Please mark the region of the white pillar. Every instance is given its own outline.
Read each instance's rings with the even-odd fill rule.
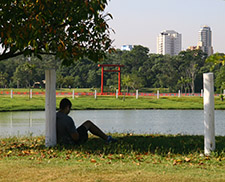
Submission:
[[[139,93],[138,95],[138,90],[136,90],[136,99],[138,99]]]
[[[178,97],[181,97],[181,91],[179,89],[178,93]]]
[[[30,89],[30,98],[32,98],[32,89]]]
[[[116,90],[116,99],[118,99],[118,90]]]
[[[201,91],[201,97],[203,97],[204,92],[202,88]]]
[[[225,95],[225,90],[223,90],[223,94]]]
[[[75,93],[73,89],[72,96],[73,100],[74,99],[74,95]]]
[[[213,151],[215,150],[215,133],[214,114],[214,86],[213,73],[205,73],[203,74],[204,92],[204,152],[207,156],[208,155]]]
[[[157,90],[157,99],[159,99],[159,90]]]
[[[45,135],[45,145],[48,147],[56,145],[57,142],[56,137],[56,74],[55,69],[49,69],[45,71],[45,75],[46,85],[45,84],[46,91],[45,95],[46,93],[45,100],[46,98],[45,107],[46,122]]]
[[[95,96],[94,94],[96,100],[97,98],[97,90],[95,90]]]
[[[13,97],[13,90],[11,88],[11,95],[10,93],[12,99]]]

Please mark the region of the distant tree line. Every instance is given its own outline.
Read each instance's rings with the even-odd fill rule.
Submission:
[[[14,87],[17,88],[32,88],[35,82],[40,82],[42,85],[45,78],[45,74],[44,70],[47,68],[55,68],[57,75],[57,88],[66,88],[70,87],[75,88],[100,88],[101,82],[101,71],[97,64],[120,64],[125,65],[122,69],[122,85],[127,91],[144,88],[168,88],[168,91],[172,92],[176,92],[180,89],[182,93],[188,93],[200,92],[203,86],[203,73],[208,72],[214,72],[215,78],[215,85],[217,92],[221,92],[225,87],[225,68],[222,63],[216,65],[212,62],[206,62],[207,55],[200,50],[190,50],[182,51],[176,56],[154,54],[150,54],[148,48],[141,46],[136,46],[130,51],[124,51],[118,50],[110,54],[108,54],[106,59],[99,63],[93,62],[87,59],[83,59],[75,62],[71,65],[67,67],[61,65],[61,61],[56,60],[50,56],[46,56],[41,60],[37,58],[25,58],[22,56],[3,61],[0,62],[0,88]],[[117,88],[118,80],[117,73],[104,73],[104,83],[107,91],[113,91]],[[116,68],[108,68],[112,70]]]

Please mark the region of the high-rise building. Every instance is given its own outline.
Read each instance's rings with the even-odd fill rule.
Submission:
[[[213,55],[212,39],[212,32],[210,28],[211,27],[205,26],[201,27],[201,28],[199,32],[199,35],[198,46],[200,46],[203,52],[207,53],[209,57],[212,53]]]
[[[168,54],[172,56],[177,55],[178,55],[181,50],[181,34],[178,33],[173,30],[165,30],[161,32],[157,38],[157,54],[164,54],[162,55]]]

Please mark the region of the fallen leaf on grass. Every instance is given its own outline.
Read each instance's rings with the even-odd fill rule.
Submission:
[[[32,153],[28,150],[23,150],[22,153],[24,155],[30,155]]]
[[[190,162],[191,160],[191,159],[186,157],[185,160],[186,162]]]
[[[80,154],[78,154],[75,156],[76,158],[80,157]]]
[[[182,160],[180,159],[175,160],[173,161],[173,165],[181,164],[182,162]]]
[[[69,160],[70,158],[70,156],[68,155],[66,155],[66,160]]]
[[[143,157],[139,156],[137,156],[136,159],[137,160],[141,162],[143,161]]]
[[[6,142],[2,141],[1,142],[2,145],[6,145]]]
[[[114,159],[112,157],[108,156],[107,158],[111,160]]]
[[[11,149],[7,154],[8,155],[10,155],[12,153]]]
[[[30,158],[28,159],[30,160],[34,160],[36,158],[32,157]]]
[[[34,148],[35,146],[33,143],[30,147],[30,148]]]
[[[199,162],[198,165],[204,165],[204,163],[203,162]]]
[[[93,163],[94,163],[98,162],[94,159],[89,160]]]
[[[118,156],[123,159],[125,157],[123,156],[125,155],[121,154]]]

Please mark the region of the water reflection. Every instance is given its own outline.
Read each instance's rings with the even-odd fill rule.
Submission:
[[[203,120],[203,110],[93,110],[89,111],[71,111],[70,115],[74,120],[77,127],[86,120],[90,119],[106,132],[117,132],[119,133],[130,132],[138,134],[152,134],[156,133],[165,134],[178,134],[203,135],[204,131]],[[32,111],[28,112],[0,112],[0,137],[3,137],[19,135],[44,135],[45,131],[45,115],[44,111]],[[225,135],[225,111],[215,111],[215,119],[216,135]]]
[[[33,134],[34,135],[43,135],[44,133],[44,126],[45,116],[43,111],[37,111],[33,112],[1,112],[0,115],[0,137],[27,135]]]

